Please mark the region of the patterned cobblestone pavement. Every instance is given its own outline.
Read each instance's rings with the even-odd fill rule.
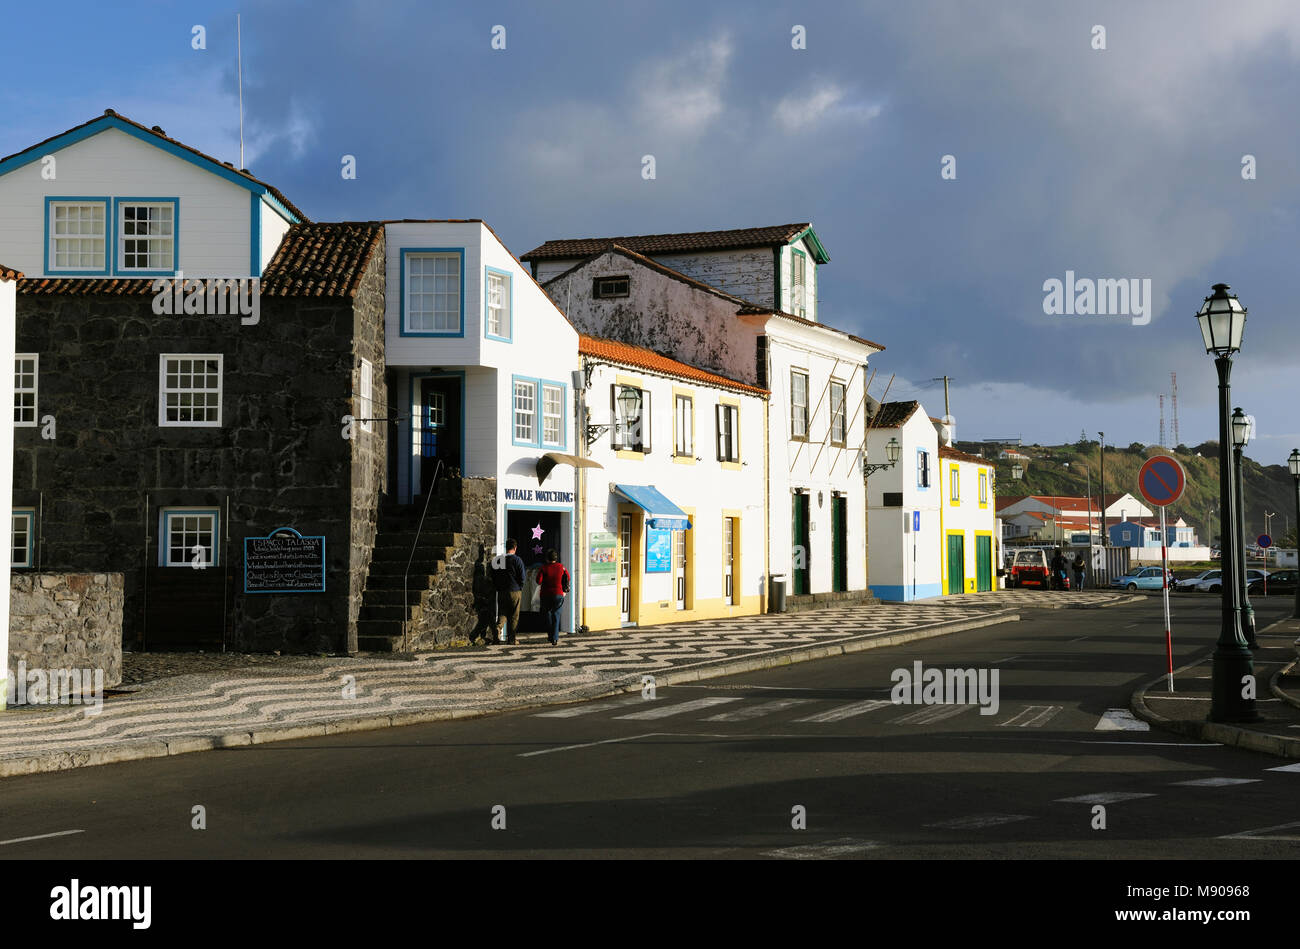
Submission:
[[[1142,598],[1141,596],[1123,591],[1098,590],[1068,591],[1054,591],[1031,589],[1007,589],[974,594],[938,597],[919,600],[916,603],[966,607],[976,604],[983,608],[1004,609],[1083,609],[1105,607]]]
[[[585,698],[635,686],[643,674],[681,673],[703,677],[747,659],[780,661],[782,655],[902,634],[938,634],[944,628],[1012,617],[991,598],[970,598],[964,603],[852,606],[779,616],[768,615],[613,631],[567,638],[563,647],[551,647],[543,638],[513,646],[451,650],[411,657],[249,657],[232,654],[134,656],[129,664],[135,685],[107,698],[99,715],[79,706],[25,706],[0,714],[0,761],[40,754],[76,755],[91,749],[137,742],[163,746],[156,754],[179,753],[187,739],[219,738],[234,745],[258,740],[258,730],[387,718],[394,725],[401,714],[441,711],[450,717]]]

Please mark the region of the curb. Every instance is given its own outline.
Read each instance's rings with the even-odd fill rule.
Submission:
[[[1300,737],[1272,735],[1233,725],[1198,721],[1169,719],[1151,709],[1146,703],[1146,694],[1152,688],[1168,681],[1166,673],[1134,691],[1130,700],[1130,709],[1139,718],[1158,728],[1205,741],[1238,747],[1285,758],[1300,758]],[[1201,665],[1205,655],[1174,670],[1175,675]],[[1277,674],[1270,679],[1270,688]]]
[[[479,717],[534,708],[564,705],[641,690],[640,674],[633,674],[636,681],[622,681],[630,676],[593,687],[585,687],[558,700],[504,707],[477,709],[453,708],[409,711],[324,722],[311,722],[280,726],[264,726],[252,731],[237,731],[215,736],[194,736],[165,739],[137,739],[85,750],[39,753],[0,759],[0,778],[60,771],[92,766],[351,732],[358,732]],[[1018,613],[1007,612],[979,618],[943,623],[817,647],[791,647],[757,656],[724,661],[701,668],[666,671],[655,675],[655,685],[690,682],[881,648],[1021,620]]]

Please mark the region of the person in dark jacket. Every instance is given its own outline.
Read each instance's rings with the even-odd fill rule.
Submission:
[[[492,579],[497,595],[498,618],[493,637],[488,643],[501,643],[504,625],[506,644],[515,644],[518,629],[521,600],[521,593],[525,578],[525,565],[517,553],[517,541],[512,538],[506,540],[506,554],[502,557],[494,557]]]
[[[1065,584],[1063,582],[1066,574],[1065,565],[1065,561],[1059,548],[1058,548],[1051,559],[1050,564],[1050,568],[1052,576],[1051,589],[1060,590],[1064,589]]]
[[[538,578],[540,589],[542,611],[547,618],[550,645],[559,645],[559,636],[560,616],[570,584],[570,575],[559,559],[557,552],[553,548],[546,553],[547,564],[540,568]]]
[[[1074,587],[1075,591],[1084,589],[1084,582],[1085,566],[1081,554],[1077,554],[1072,566],[1074,579]]]

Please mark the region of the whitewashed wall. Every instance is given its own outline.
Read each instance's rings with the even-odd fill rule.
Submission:
[[[260,229],[260,255],[261,271],[263,272],[274,256],[283,238],[289,229],[290,223],[264,199],[259,199]]]
[[[31,277],[44,274],[46,196],[179,197],[179,267],[190,277],[249,275],[250,266],[251,216],[250,191],[196,165],[111,127],[55,152],[55,179],[42,178],[42,161],[33,162],[0,177],[0,260]]]
[[[869,565],[871,591],[882,600],[903,601],[941,595],[939,524],[940,495],[937,480],[937,435],[922,406],[901,426],[894,428],[874,428],[867,438],[871,463],[886,463],[886,446],[891,438],[896,438],[901,446],[899,461],[894,467],[873,473],[867,482],[869,519]],[[918,487],[918,450],[928,451],[930,459],[930,488]],[[902,493],[902,507],[885,507],[883,502],[885,493]],[[920,512],[920,529],[913,532],[914,512]]]
[[[6,411],[0,423],[0,524],[10,525],[12,520],[13,453],[14,429],[12,412]],[[5,709],[8,693],[8,669],[10,574],[10,558],[7,553],[0,561],[0,709]],[[0,278],[0,365],[10,367],[14,366],[16,325],[15,296],[16,287],[13,282]],[[8,381],[2,388],[6,405],[13,405],[14,373],[9,371],[4,374]]]
[[[793,293],[794,265],[794,249],[804,252],[806,262],[805,271],[805,318],[815,321],[819,320],[817,309],[817,274],[818,266],[814,259],[813,252],[803,239],[780,248],[781,277],[780,282],[781,293],[780,310],[799,316],[799,304]]]

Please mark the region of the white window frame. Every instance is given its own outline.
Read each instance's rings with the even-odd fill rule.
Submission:
[[[224,401],[224,363],[223,354],[167,353],[159,355],[159,427],[221,427]],[[169,375],[185,375],[180,372],[168,373],[168,360],[191,360],[216,361],[216,419],[199,421],[187,420],[168,420],[167,415],[167,397],[170,392],[178,395],[211,392],[210,388],[181,387],[178,382],[176,389],[169,389],[167,382]]]
[[[177,205],[170,201],[151,201],[132,199],[116,199],[115,204],[116,243],[115,254],[115,272],[122,274],[149,273],[171,273],[175,271],[177,244]],[[126,210],[141,208],[166,210],[171,219],[156,222],[150,221],[150,233],[146,235],[126,235]],[[128,240],[143,240],[147,242],[146,265],[128,267],[126,263],[126,248]],[[159,234],[151,233],[154,222],[165,226],[169,233]],[[154,265],[155,252],[152,245],[156,242],[164,246],[157,252],[160,259],[158,264]]]
[[[538,423],[538,381],[529,379],[514,379],[512,386],[512,442],[516,444],[537,445]],[[530,407],[521,409],[520,402],[523,388],[528,390],[527,397]],[[528,430],[526,435],[520,435],[520,422],[527,419]]]
[[[34,567],[35,536],[36,520],[34,508],[13,508],[11,518],[10,566],[18,569]],[[16,545],[17,523],[20,519],[26,522],[24,529],[27,541],[24,545],[24,561],[13,560],[13,555]]]
[[[356,400],[356,408],[357,416],[360,420],[360,429],[364,432],[370,433],[374,430],[372,421],[374,404],[373,391],[373,366],[368,359],[360,358],[358,389]]]
[[[982,470],[979,475],[979,503],[985,505],[988,503],[988,473]]]
[[[191,517],[211,519],[211,526],[207,529],[198,524],[195,529],[196,534],[209,533],[211,542],[203,563],[204,567],[218,566],[220,557],[220,509],[213,507],[165,507],[159,511],[159,566],[174,568],[188,567],[195,570],[192,550],[193,544],[182,544],[183,560],[179,562],[172,562],[172,519]]]
[[[405,278],[401,289],[404,305],[402,332],[406,335],[429,336],[464,336],[464,318],[463,253],[458,250],[444,251],[406,251],[404,256]],[[434,288],[428,291],[421,290],[421,294],[435,299],[435,307],[431,310],[414,310],[411,283],[417,277],[435,280]],[[444,260],[451,263],[451,273],[415,274],[415,261],[427,261]],[[456,282],[454,290],[436,290],[437,277],[454,278]],[[436,307],[436,298],[440,295],[450,296],[453,302],[451,310],[444,311]],[[454,316],[451,326],[443,327],[437,324],[438,316],[444,312]],[[422,318],[428,317],[432,319],[432,325],[415,326],[413,318],[418,311]]]
[[[489,267],[485,271],[485,291],[486,335],[490,338],[502,341],[512,341],[513,330],[512,321],[512,274]]]
[[[717,431],[717,451],[718,461],[726,463],[739,463],[739,406],[727,403],[718,403],[716,415]]]
[[[611,426],[612,444],[613,449],[649,454],[651,450],[651,427],[652,421],[651,394],[649,390],[635,386],[615,383],[612,387],[612,417],[615,423]],[[639,393],[639,414],[631,418],[624,417],[618,397],[624,389],[633,389]],[[635,423],[639,438],[633,439],[632,427]]]
[[[674,420],[675,424],[674,433],[674,454],[678,457],[694,457],[693,408],[693,397],[685,394],[674,394]]]
[[[809,413],[810,391],[810,374],[805,370],[791,369],[791,440],[808,441],[810,437],[810,417]],[[803,379],[803,402],[796,401],[796,379]],[[801,425],[802,431],[798,430]]]
[[[845,447],[847,440],[847,386],[843,381],[831,379],[829,389],[831,418],[830,433],[830,442],[833,447]],[[837,411],[836,398],[836,389],[839,389],[839,402]]]
[[[110,268],[110,249],[107,238],[109,215],[109,202],[106,198],[92,199],[51,200],[48,204],[47,232],[48,236],[47,259],[47,273],[54,274],[60,273],[107,274]],[[98,210],[100,214],[100,230],[81,234],[80,227],[77,234],[67,233],[61,236],[57,233],[56,221],[58,208],[69,208]],[[58,266],[58,243],[60,241],[85,241],[98,242],[99,264],[82,265],[79,259],[76,265]],[[75,252],[79,255],[85,252],[79,247]],[[93,213],[89,223],[95,223]],[[82,224],[79,213],[77,223]],[[92,247],[91,254],[97,253]]]
[[[621,298],[630,296],[630,276],[622,275],[614,275],[594,278],[593,295],[595,299]],[[604,284],[614,284],[620,281],[624,284],[622,292],[608,291],[604,289]]]
[[[950,502],[956,504],[960,504],[960,468],[956,466],[950,466]]]
[[[548,447],[565,447],[565,392],[563,386],[544,382],[541,386],[541,435],[542,445]],[[554,395],[557,411],[553,413],[549,411],[547,397],[552,394]],[[548,431],[548,426],[553,420],[557,437],[550,439]]]
[[[14,374],[14,427],[37,427],[39,418],[38,405],[39,391],[39,353],[16,353],[15,357]],[[20,396],[31,394],[30,420],[25,417],[28,408],[19,406]],[[31,386],[22,386],[20,377],[31,374]],[[30,373],[19,363],[31,360]]]
[[[792,249],[791,286],[791,312],[806,319],[807,283],[807,260],[805,255],[796,249]],[[794,297],[796,289],[798,293],[798,298]]]

